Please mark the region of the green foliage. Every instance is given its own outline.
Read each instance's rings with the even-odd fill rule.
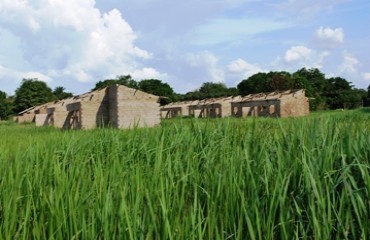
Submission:
[[[7,98],[7,94],[5,92],[1,91],[0,92],[0,100],[5,100]]]
[[[117,76],[116,79],[108,79],[101,81],[97,82],[95,86],[92,90],[94,91],[100,89],[110,86],[118,84],[119,85],[123,85],[131,88],[138,89],[138,82],[137,82],[129,75],[123,75],[121,76]]]
[[[14,113],[13,110],[13,98],[10,97],[8,98],[6,93],[2,91],[0,91],[0,120],[7,120],[11,114],[12,115]]]
[[[57,100],[61,100],[66,98],[73,97],[73,94],[69,92],[64,92],[65,88],[61,86],[57,86],[59,87],[56,87],[53,91],[54,98]]]
[[[258,73],[253,75],[247,79],[241,81],[237,86],[238,90],[239,90],[239,94],[244,96],[250,94],[265,92],[269,92],[271,91],[269,74],[265,73]]]
[[[229,88],[223,83],[206,82],[202,84],[202,85],[198,90],[191,92],[189,92],[182,96],[182,100],[194,100],[201,99],[214,98],[230,96],[234,96],[238,95],[238,89],[234,88]]]
[[[164,84],[161,80],[153,79],[147,79],[140,81],[138,85],[140,90],[158,96],[162,97],[160,100],[160,104],[163,105],[167,104],[176,100],[177,100],[177,96],[174,91],[170,86],[169,84],[165,83]]]
[[[127,130],[101,129],[89,131],[62,131],[51,128],[36,128],[32,125],[0,125],[0,239],[241,239],[367,239],[369,235],[370,197],[370,113],[365,111],[340,111],[342,112],[315,113],[308,117],[291,119],[180,119],[165,121],[160,128]]]
[[[46,103],[53,100],[54,96],[51,89],[47,85],[46,83],[37,79],[23,79],[21,86],[16,89],[15,94],[14,104],[15,112],[20,112],[28,108],[42,104]]]
[[[362,91],[354,89],[350,82],[340,77],[331,78],[327,79],[323,73],[321,73],[319,69],[314,68],[310,69],[302,68],[294,73],[280,72],[258,73],[242,81],[238,85],[238,90],[241,95],[246,95],[255,93],[276,91],[277,90],[299,89],[304,88],[306,95],[310,100],[310,110],[319,110],[343,108],[355,108],[361,106],[363,101],[367,102]]]

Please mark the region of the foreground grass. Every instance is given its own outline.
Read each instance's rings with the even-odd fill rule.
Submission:
[[[31,125],[0,124],[0,239],[366,239],[370,234],[370,112],[357,110],[341,112],[317,113],[305,118],[289,119],[228,119],[206,120],[179,119],[163,122],[161,127],[150,129],[119,130],[107,129],[88,131],[62,131],[50,128],[37,128]]]

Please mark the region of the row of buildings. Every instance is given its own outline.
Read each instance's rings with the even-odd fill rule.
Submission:
[[[230,116],[239,117],[257,116],[274,117],[283,117],[304,116],[309,114],[309,103],[307,98],[303,89],[298,90],[291,90],[266,93],[251,94],[246,96],[242,96],[218,98],[180,102],[175,102],[167,105],[161,108],[161,118],[172,118],[178,116],[209,117],[226,117]]]
[[[120,85],[115,85],[74,97],[48,103],[38,106],[30,108],[18,114],[17,118],[17,122],[35,122],[37,126],[53,126],[58,128],[71,129],[91,129],[99,127],[110,126],[117,128],[144,127],[145,126],[151,127],[160,123],[159,102],[158,104],[159,97],[154,95]]]
[[[48,103],[30,108],[18,114],[17,119],[18,123],[27,122],[35,122],[37,126],[53,126],[58,128],[71,129],[90,129],[99,127],[110,126],[116,128],[151,127],[159,124],[161,118],[173,118],[179,116],[190,116],[202,118],[209,117],[227,117],[232,116],[237,117],[260,116],[283,117],[300,116],[309,115],[309,109],[308,100],[305,96],[304,90],[292,90],[268,93],[254,94],[243,96],[230,97],[201,100],[181,102],[176,102],[160,107],[158,102],[160,97],[120,85],[116,85],[77,96]]]

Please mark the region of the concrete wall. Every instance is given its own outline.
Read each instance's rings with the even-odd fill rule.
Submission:
[[[108,90],[107,89],[103,89],[91,93],[91,94],[81,99],[80,103],[81,125],[81,129],[92,129],[98,127],[103,127],[109,125],[109,99],[107,94]]]
[[[280,116],[282,117],[301,116],[305,116],[309,114],[309,104],[308,99],[305,95],[303,90],[281,98],[281,111]]]
[[[25,113],[21,115],[17,116],[17,123],[32,122],[36,121],[35,120],[35,113],[33,112],[28,112],[30,113]]]
[[[48,114],[46,113],[38,113],[40,114],[36,114],[35,117],[35,122],[36,126],[44,126],[48,125]]]
[[[231,105],[233,109],[233,116],[238,117],[258,116],[271,117],[279,117],[280,115],[280,100],[276,99],[269,99],[267,100],[257,100],[241,102],[236,102],[231,104]]]
[[[109,96],[110,94],[109,103],[111,108],[109,116],[110,116],[110,122],[113,127],[121,128],[144,127],[152,127],[160,123],[160,110],[158,101],[159,97],[137,90],[125,87],[126,86],[112,86],[109,90]],[[112,91],[117,93],[115,95]],[[111,107],[115,105],[117,107]]]

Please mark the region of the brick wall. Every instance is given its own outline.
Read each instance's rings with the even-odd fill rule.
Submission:
[[[152,127],[160,123],[160,112],[158,100],[159,97],[137,90],[125,87],[126,86],[113,86],[110,91],[116,91],[116,95],[113,94],[110,99],[113,102],[110,102],[111,110],[110,114],[111,118],[110,120],[113,126],[120,128],[145,127]],[[113,104],[116,104],[116,107],[111,108]],[[113,111],[116,110],[116,113]]]

